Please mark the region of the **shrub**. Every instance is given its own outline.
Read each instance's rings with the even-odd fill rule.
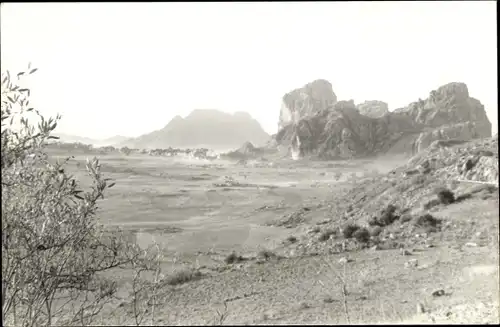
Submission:
[[[2,233],[2,320],[5,325],[25,326],[62,324],[67,325],[76,324],[89,325],[107,302],[112,300],[118,288],[117,281],[102,272],[111,272],[115,268],[134,269],[135,301],[141,298],[145,304],[156,294],[155,290],[161,277],[161,251],[159,247],[143,251],[135,244],[130,243],[120,230],[109,232],[96,219],[99,200],[103,198],[106,190],[114,185],[111,180],[102,176],[98,159],[87,160],[86,169],[92,183],[88,191],[81,190],[79,182],[72,175],[68,175],[64,168],[70,157],[62,161],[52,162],[46,152],[46,143],[55,137],[50,135],[56,127],[60,117],[46,119],[35,109],[28,107],[30,90],[19,86],[21,78],[37,71],[28,67],[28,72],[19,73],[16,80],[7,72],[2,74],[1,117]],[[153,272],[155,282],[146,282],[141,279],[141,272]],[[39,121],[37,126],[29,122],[29,116],[34,114]],[[61,303],[60,298],[70,299]]]
[[[420,216],[415,220],[414,225],[418,227],[422,227],[427,229],[430,230],[435,230],[435,228],[441,224],[441,220],[436,218],[429,214],[425,214]]]
[[[395,213],[397,209],[394,205],[390,204],[381,212],[380,217],[374,217],[367,222],[371,226],[377,226],[384,227],[392,224],[395,220],[399,219],[399,216],[395,214]]]
[[[370,239],[370,234],[368,230],[368,229],[363,227],[358,229],[353,233],[353,237],[359,242],[363,243],[367,243]]]
[[[437,195],[440,202],[445,205],[454,203],[455,202],[455,198],[454,194],[451,190],[445,189],[440,189],[437,191]]]
[[[344,227],[343,231],[342,231],[344,238],[349,239],[347,238],[352,238],[355,231],[356,231],[361,228],[360,227],[360,226],[352,224],[348,224],[348,225]]]
[[[238,255],[234,252],[233,252],[227,256],[224,260],[226,264],[230,264],[237,263],[243,261],[244,261],[244,259],[243,257]]]
[[[202,278],[202,275],[200,271],[196,270],[188,269],[184,269],[186,270],[180,270],[176,272],[172,275],[167,278],[166,281],[167,284],[173,286],[183,284],[191,281],[198,280]]]
[[[297,242],[297,237],[296,237],[292,235],[291,235],[287,237],[287,241],[290,243],[294,243]]]

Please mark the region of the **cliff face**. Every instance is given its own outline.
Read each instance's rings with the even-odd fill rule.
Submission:
[[[461,139],[466,140],[491,136],[491,126],[483,106],[479,101],[469,96],[467,86],[463,83],[450,83],[432,91],[426,100],[420,100],[393,112],[388,112],[386,103],[379,101],[369,101],[357,106],[351,101],[337,101],[330,83],[322,80],[320,84],[316,81],[285,95],[280,116],[279,131],[275,137],[276,144],[289,146],[294,158],[311,155],[323,158],[347,158],[368,156],[386,153],[402,153],[413,154],[427,148],[434,140],[449,139]]]
[[[333,91],[331,83],[325,80],[319,79],[307,84],[301,88],[296,89],[284,95],[282,101],[279,123],[279,129],[280,129],[291,123],[296,123],[301,119],[305,117],[313,116],[337,102],[337,97]]]
[[[216,110],[202,110],[198,109],[193,111],[185,118],[177,116],[170,121],[163,129],[146,134],[134,139],[126,141],[125,145],[134,148],[166,148],[170,147],[185,148],[197,148],[201,147],[219,150],[225,150],[238,147],[243,143],[247,141],[257,145],[263,145],[270,137],[262,128],[260,124],[247,113],[239,112],[232,114],[227,113]]]

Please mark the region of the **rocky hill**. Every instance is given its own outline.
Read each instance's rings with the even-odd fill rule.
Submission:
[[[170,147],[187,148],[197,148],[201,147],[219,150],[224,150],[236,148],[245,142],[250,142],[256,145],[261,145],[268,141],[270,137],[262,128],[258,122],[247,113],[243,112],[238,112],[231,114],[215,110],[202,110],[198,109],[193,111],[185,118],[178,116],[174,117],[164,128],[125,142],[121,144],[134,148],[166,148]]]
[[[294,158],[311,155],[329,159],[371,156],[387,153],[403,153],[412,155],[428,147],[433,141],[451,139],[467,140],[491,136],[491,124],[488,119],[483,105],[476,99],[469,96],[468,89],[465,83],[450,83],[431,91],[427,99],[411,103],[406,107],[389,112],[386,103],[379,101],[368,101],[357,106],[352,101],[338,101],[330,83],[324,80],[317,80],[284,95],[280,114],[279,131],[273,141],[279,145],[289,147]]]

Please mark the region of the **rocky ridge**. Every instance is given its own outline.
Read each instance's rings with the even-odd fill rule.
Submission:
[[[284,96],[280,113],[279,130],[274,139],[277,144],[290,147],[292,158],[297,159],[304,156],[315,156],[326,159],[361,157],[377,155],[385,153],[402,153],[413,155],[425,149],[435,140],[457,139],[466,140],[491,136],[491,124],[488,119],[483,105],[476,99],[469,96],[468,87],[463,83],[450,83],[431,91],[427,99],[410,103],[407,107],[388,112],[386,104],[381,101],[368,101],[356,106],[353,101],[338,101],[330,83],[324,80],[318,80],[290,92]]]
[[[339,187],[336,198],[322,205],[328,207],[333,218],[319,223],[319,227],[306,231],[294,245],[287,246],[287,255],[342,253],[346,251],[359,249],[368,246],[378,249],[406,248],[414,246],[427,246],[432,243],[433,233],[446,231],[451,226],[438,226],[437,230],[417,227],[418,219],[443,206],[442,202],[437,200],[438,190],[447,189],[453,193],[453,202],[475,199],[498,198],[499,167],[498,162],[498,139],[486,138],[466,142],[459,140],[436,141],[428,148],[410,159],[408,163],[388,173],[369,176],[348,183],[355,185],[343,191]],[[359,242],[353,238],[343,238],[341,228],[353,224],[368,229],[373,237],[376,228],[380,229],[375,238],[371,237],[367,243]],[[461,225],[457,223],[454,228],[462,228],[464,235],[469,237],[473,229],[468,230],[474,222],[467,222]],[[388,216],[395,217],[380,228],[375,226],[374,222]],[[301,209],[294,214],[303,214]],[[343,222],[339,225],[339,216]]]

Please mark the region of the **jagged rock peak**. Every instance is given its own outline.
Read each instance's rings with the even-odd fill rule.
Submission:
[[[322,79],[317,79],[307,84],[300,88],[295,89],[285,94],[282,99],[282,104],[280,112],[279,129],[283,128],[284,126],[298,122],[301,118],[314,115],[334,105],[337,101],[337,97],[333,90],[332,85],[329,81]]]

